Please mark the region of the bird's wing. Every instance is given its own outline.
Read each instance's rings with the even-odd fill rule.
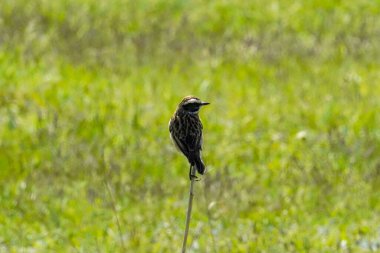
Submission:
[[[171,134],[171,136],[175,144],[182,153],[186,156],[188,156],[189,152],[188,147],[187,149],[186,141],[183,139],[182,139],[175,134]]]
[[[170,136],[174,143],[177,148],[186,156],[187,156],[189,152],[186,145],[185,140],[184,140],[181,138],[182,134],[177,132],[176,133],[176,129],[175,124],[177,123],[176,120],[175,115],[169,122],[169,126]],[[177,130],[178,132],[178,129]]]

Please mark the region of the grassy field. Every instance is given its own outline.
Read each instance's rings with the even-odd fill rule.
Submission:
[[[309,1],[199,1],[57,0],[1,0],[0,13],[0,252],[179,252],[182,241],[189,185],[187,161],[174,148],[169,138],[167,123],[177,104],[184,95],[192,94],[212,103],[200,113],[204,124],[204,159],[209,171],[196,186],[188,252],[326,252],[380,252],[380,2],[368,0],[342,1],[315,0]]]

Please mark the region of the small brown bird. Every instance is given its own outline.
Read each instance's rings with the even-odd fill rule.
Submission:
[[[192,96],[186,96],[180,103],[177,108],[169,123],[169,129],[171,138],[175,144],[178,149],[186,156],[190,164],[190,169],[189,176],[190,180],[193,178],[197,178],[196,175],[192,175],[191,171],[192,166],[196,166],[198,173],[203,175],[205,171],[205,166],[201,158],[202,142],[202,131],[203,127],[200,119],[198,114],[201,107],[210,104],[207,102],[202,102],[199,98]]]

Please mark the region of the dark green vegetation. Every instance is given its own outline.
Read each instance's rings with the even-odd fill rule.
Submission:
[[[380,3],[372,0],[344,1],[212,1],[206,4],[201,1],[95,1],[1,0],[0,13],[0,252],[179,252],[183,234],[189,182],[187,162],[174,148],[169,139],[167,123],[178,102],[184,95],[193,94],[213,103],[201,112],[205,129],[204,159],[209,169],[207,176],[197,184],[190,238],[191,252],[373,252],[380,250]]]

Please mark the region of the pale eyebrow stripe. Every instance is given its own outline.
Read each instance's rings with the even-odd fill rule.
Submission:
[[[191,103],[198,102],[198,100],[194,98],[189,100],[184,104],[188,104]]]

